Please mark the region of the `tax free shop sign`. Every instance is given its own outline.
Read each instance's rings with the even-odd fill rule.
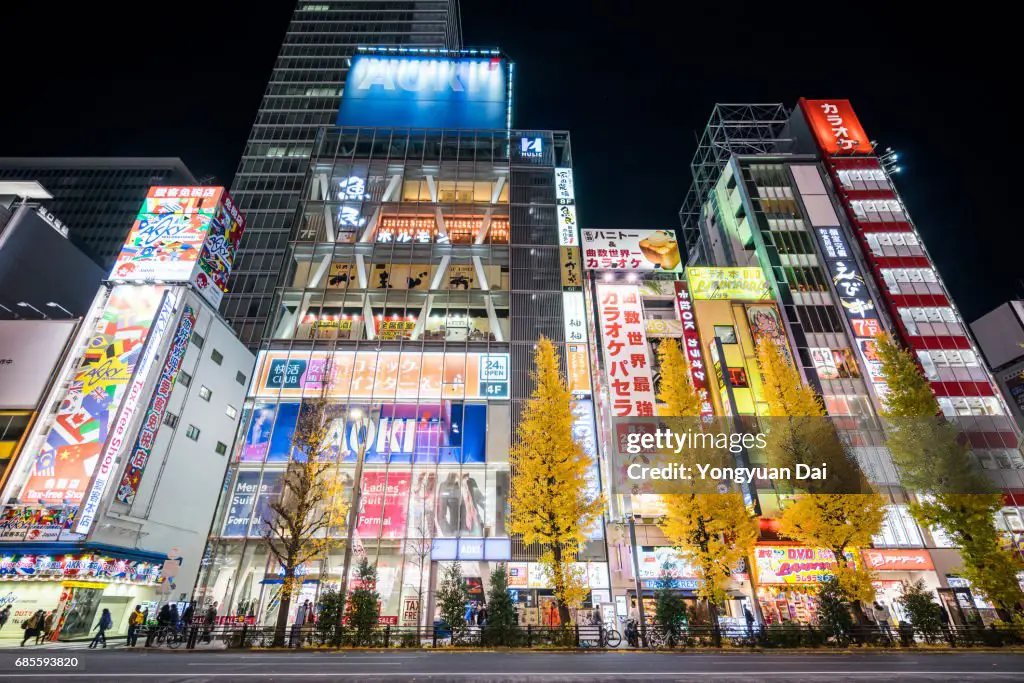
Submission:
[[[508,124],[509,81],[507,60],[500,58],[454,58],[361,54],[354,57],[347,79],[337,119],[338,126],[351,126],[483,130],[505,130]]]

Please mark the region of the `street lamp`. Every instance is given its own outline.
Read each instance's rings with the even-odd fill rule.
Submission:
[[[75,317],[69,310],[65,308],[61,305],[59,303],[50,301],[46,303],[46,306],[52,308],[57,308],[72,318]]]
[[[40,315],[44,320],[49,318],[41,311],[30,304],[26,302],[18,302],[17,304],[19,307],[28,308],[34,311]]]
[[[342,599],[347,602],[347,596],[348,580],[352,558],[352,550],[355,529],[357,524],[362,493],[362,474],[368,440],[365,433],[369,423],[369,417],[364,414],[362,410],[357,408],[350,411],[350,416],[355,426],[358,446],[352,498],[348,519],[343,569],[340,586]]]

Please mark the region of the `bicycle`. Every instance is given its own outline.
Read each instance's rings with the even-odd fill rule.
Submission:
[[[156,641],[164,644],[172,649],[176,649],[186,642],[186,638],[184,632],[172,626],[163,626],[158,632]]]
[[[598,647],[617,648],[622,643],[622,635],[615,629],[604,629]]]

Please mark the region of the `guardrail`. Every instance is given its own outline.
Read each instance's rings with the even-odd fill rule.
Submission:
[[[246,624],[210,625],[195,624],[174,629],[163,627],[145,627],[139,630],[139,646],[193,649],[207,647],[242,649],[273,647],[298,648],[310,647],[431,648],[479,647],[612,649],[644,646],[650,649],[678,649],[714,647],[777,649],[859,647],[907,648],[919,645],[937,645],[958,648],[1024,646],[1024,635],[1019,628],[1007,626],[956,626],[923,633],[905,624],[898,629],[880,629],[874,626],[856,627],[837,634],[815,626],[779,625],[761,628],[686,626],[673,634],[655,625],[647,628],[645,637],[636,636],[631,642],[621,632],[601,626],[533,627],[470,627],[453,634],[450,629],[385,626],[362,630],[346,626],[311,624],[289,627],[282,631],[274,627]]]

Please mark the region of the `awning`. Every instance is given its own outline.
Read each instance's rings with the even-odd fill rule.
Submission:
[[[152,564],[161,564],[169,558],[166,554],[136,549],[130,549],[98,543],[47,543],[23,542],[21,543],[8,543],[0,544],[0,555],[68,555],[95,554],[110,557],[114,559],[123,559]]]

